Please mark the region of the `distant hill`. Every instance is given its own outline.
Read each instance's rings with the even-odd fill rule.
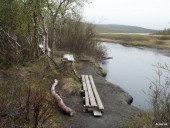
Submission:
[[[158,31],[156,30],[148,29],[140,27],[133,26],[123,25],[107,24],[95,24],[95,29],[97,33],[154,33]]]

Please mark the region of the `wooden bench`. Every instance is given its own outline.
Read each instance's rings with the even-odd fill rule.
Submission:
[[[91,75],[81,75],[82,81],[82,91],[84,95],[85,103],[84,108],[85,110],[90,112],[93,111],[93,115],[96,116],[102,116],[102,113],[101,113],[104,109],[104,107],[101,100],[97,90],[93,79]]]

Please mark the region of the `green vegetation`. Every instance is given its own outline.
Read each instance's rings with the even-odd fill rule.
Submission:
[[[33,127],[35,128],[40,127],[53,127],[54,125],[59,126],[60,124],[60,118],[56,112],[55,113],[55,108],[56,106],[49,92],[49,84],[51,84],[51,80],[57,76],[59,75],[57,73],[53,73],[44,67],[44,63],[43,59],[42,59],[38,61],[33,63],[26,67],[14,67],[10,68],[4,72],[5,79],[0,86],[0,116],[1,120],[0,123],[0,127],[6,128],[13,127],[24,127],[22,128]]]
[[[41,56],[37,61],[27,64],[29,65],[13,67],[9,68],[2,73],[5,78],[1,81],[0,88],[0,127],[6,128],[13,127],[24,127],[22,128],[32,127],[36,128],[41,127],[62,127],[62,121],[59,113],[56,111],[57,105],[50,93],[50,88],[53,83],[53,81],[56,77],[60,81],[57,87],[57,92],[62,92],[63,95],[75,95],[73,96],[79,95],[80,91],[80,81],[76,77],[70,67],[70,64],[66,64],[63,68],[59,69],[53,68],[47,68],[45,57]],[[63,53],[67,53],[63,51],[61,53],[59,52],[55,53],[55,55],[58,59],[62,58]]]
[[[168,48],[169,50],[170,46],[170,36],[168,35],[161,36],[145,35],[132,35],[128,34],[130,35],[118,34],[97,34],[96,36],[96,40],[99,41],[103,41],[116,43],[120,43],[125,45],[138,46],[142,46],[158,48]]]
[[[40,57],[43,52],[46,54],[51,54],[51,57],[54,58],[54,52],[58,50],[67,50],[73,53],[79,54],[82,53],[87,54],[93,56],[97,55],[101,55],[104,53],[98,54],[101,50],[98,50],[97,44],[93,43],[94,32],[93,27],[89,24],[85,24],[81,22],[80,10],[83,6],[86,0],[71,0],[73,1],[65,0],[58,1],[44,0],[28,0],[22,1],[24,0],[19,0],[7,1],[1,0],[0,3],[0,66],[4,68],[5,65],[8,68],[13,65],[19,65],[25,62],[34,61]],[[38,47],[41,46],[41,49]]]
[[[18,127],[26,128],[31,127],[36,128],[41,127],[63,127],[59,124],[62,122],[59,115],[56,110],[56,104],[50,94],[50,88],[54,79],[59,79],[58,91],[65,93],[63,89],[64,87],[68,90],[70,95],[78,95],[80,91],[80,83],[70,67],[70,65],[64,64],[61,61],[63,54],[70,53],[74,54],[76,59],[79,56],[88,56],[94,58],[98,58],[104,56],[105,54],[102,48],[95,43],[93,39],[95,35],[92,25],[83,23],[80,15],[81,9],[88,0],[62,0],[58,1],[54,0],[0,0],[0,74],[0,127],[6,128],[13,127],[11,128]]]
[[[132,26],[122,25],[106,24],[95,24],[95,31],[98,33],[154,33],[158,32],[156,30],[148,29],[140,27]]]
[[[86,24],[81,22],[81,19],[77,19],[79,20],[73,21],[72,20],[63,26],[63,30],[62,30],[64,34],[62,36],[60,44],[57,45],[58,49],[61,50],[65,50],[69,51],[78,55],[84,55],[82,54],[89,56],[89,57],[98,58],[105,56],[105,52],[103,48],[97,45],[97,44],[93,39],[95,36],[94,28],[93,25],[89,24]]]
[[[58,91],[65,95],[69,94],[75,96],[79,94],[80,84],[77,78],[68,64],[62,64],[61,61],[62,55],[66,53],[70,53],[74,54],[76,58],[83,56],[87,56],[93,59],[102,58],[105,54],[104,49],[100,46],[98,46],[94,39],[95,38],[94,25],[83,23],[80,15],[81,9],[88,0],[62,0],[58,1],[54,0],[0,0],[0,75],[4,76],[0,80],[0,127],[6,128],[13,127],[11,128],[18,127],[26,128],[31,127],[35,128],[52,127],[62,127],[62,122],[60,115],[56,109],[56,103],[49,92],[54,79],[58,78],[59,82],[57,86],[57,91]],[[150,45],[163,46],[169,46],[169,36],[155,37],[148,36],[148,37],[133,36],[109,35],[95,35],[99,39],[108,38],[112,40],[121,40],[132,45],[141,45],[141,42],[146,42]],[[150,32],[153,30],[147,30],[143,31],[139,27],[138,31],[134,31],[135,28],[131,31],[136,32]],[[127,31],[121,30],[125,32]]]

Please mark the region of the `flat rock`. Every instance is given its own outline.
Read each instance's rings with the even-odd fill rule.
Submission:
[[[134,106],[128,105],[132,102],[133,98],[125,91],[117,85],[115,85],[106,81],[103,77],[99,75],[97,69],[89,62],[83,62],[79,74],[83,74],[92,75],[97,89],[105,109],[103,110],[102,117],[98,118],[94,117],[91,113],[84,113],[83,110],[83,100],[81,95],[76,96],[72,95],[67,96],[63,99],[68,106],[72,108],[76,111],[76,115],[74,117],[70,117],[63,114],[61,114],[62,119],[63,123],[63,127],[68,128],[113,128],[120,127],[123,122],[124,121],[133,117],[137,115],[140,110]]]

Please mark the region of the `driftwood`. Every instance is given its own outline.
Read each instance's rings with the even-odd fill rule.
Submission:
[[[107,59],[113,59],[113,57],[106,57],[102,58],[106,60]]]
[[[110,59],[113,59],[113,57],[101,57],[103,58],[99,58],[99,61]],[[91,60],[86,58],[82,59],[80,59],[80,61],[89,62],[91,62]]]
[[[73,116],[75,113],[75,111],[65,105],[65,104],[59,95],[56,93],[55,88],[58,83],[58,80],[56,79],[55,78],[54,83],[51,88],[51,92],[55,99],[59,107],[67,114],[71,116]]]

